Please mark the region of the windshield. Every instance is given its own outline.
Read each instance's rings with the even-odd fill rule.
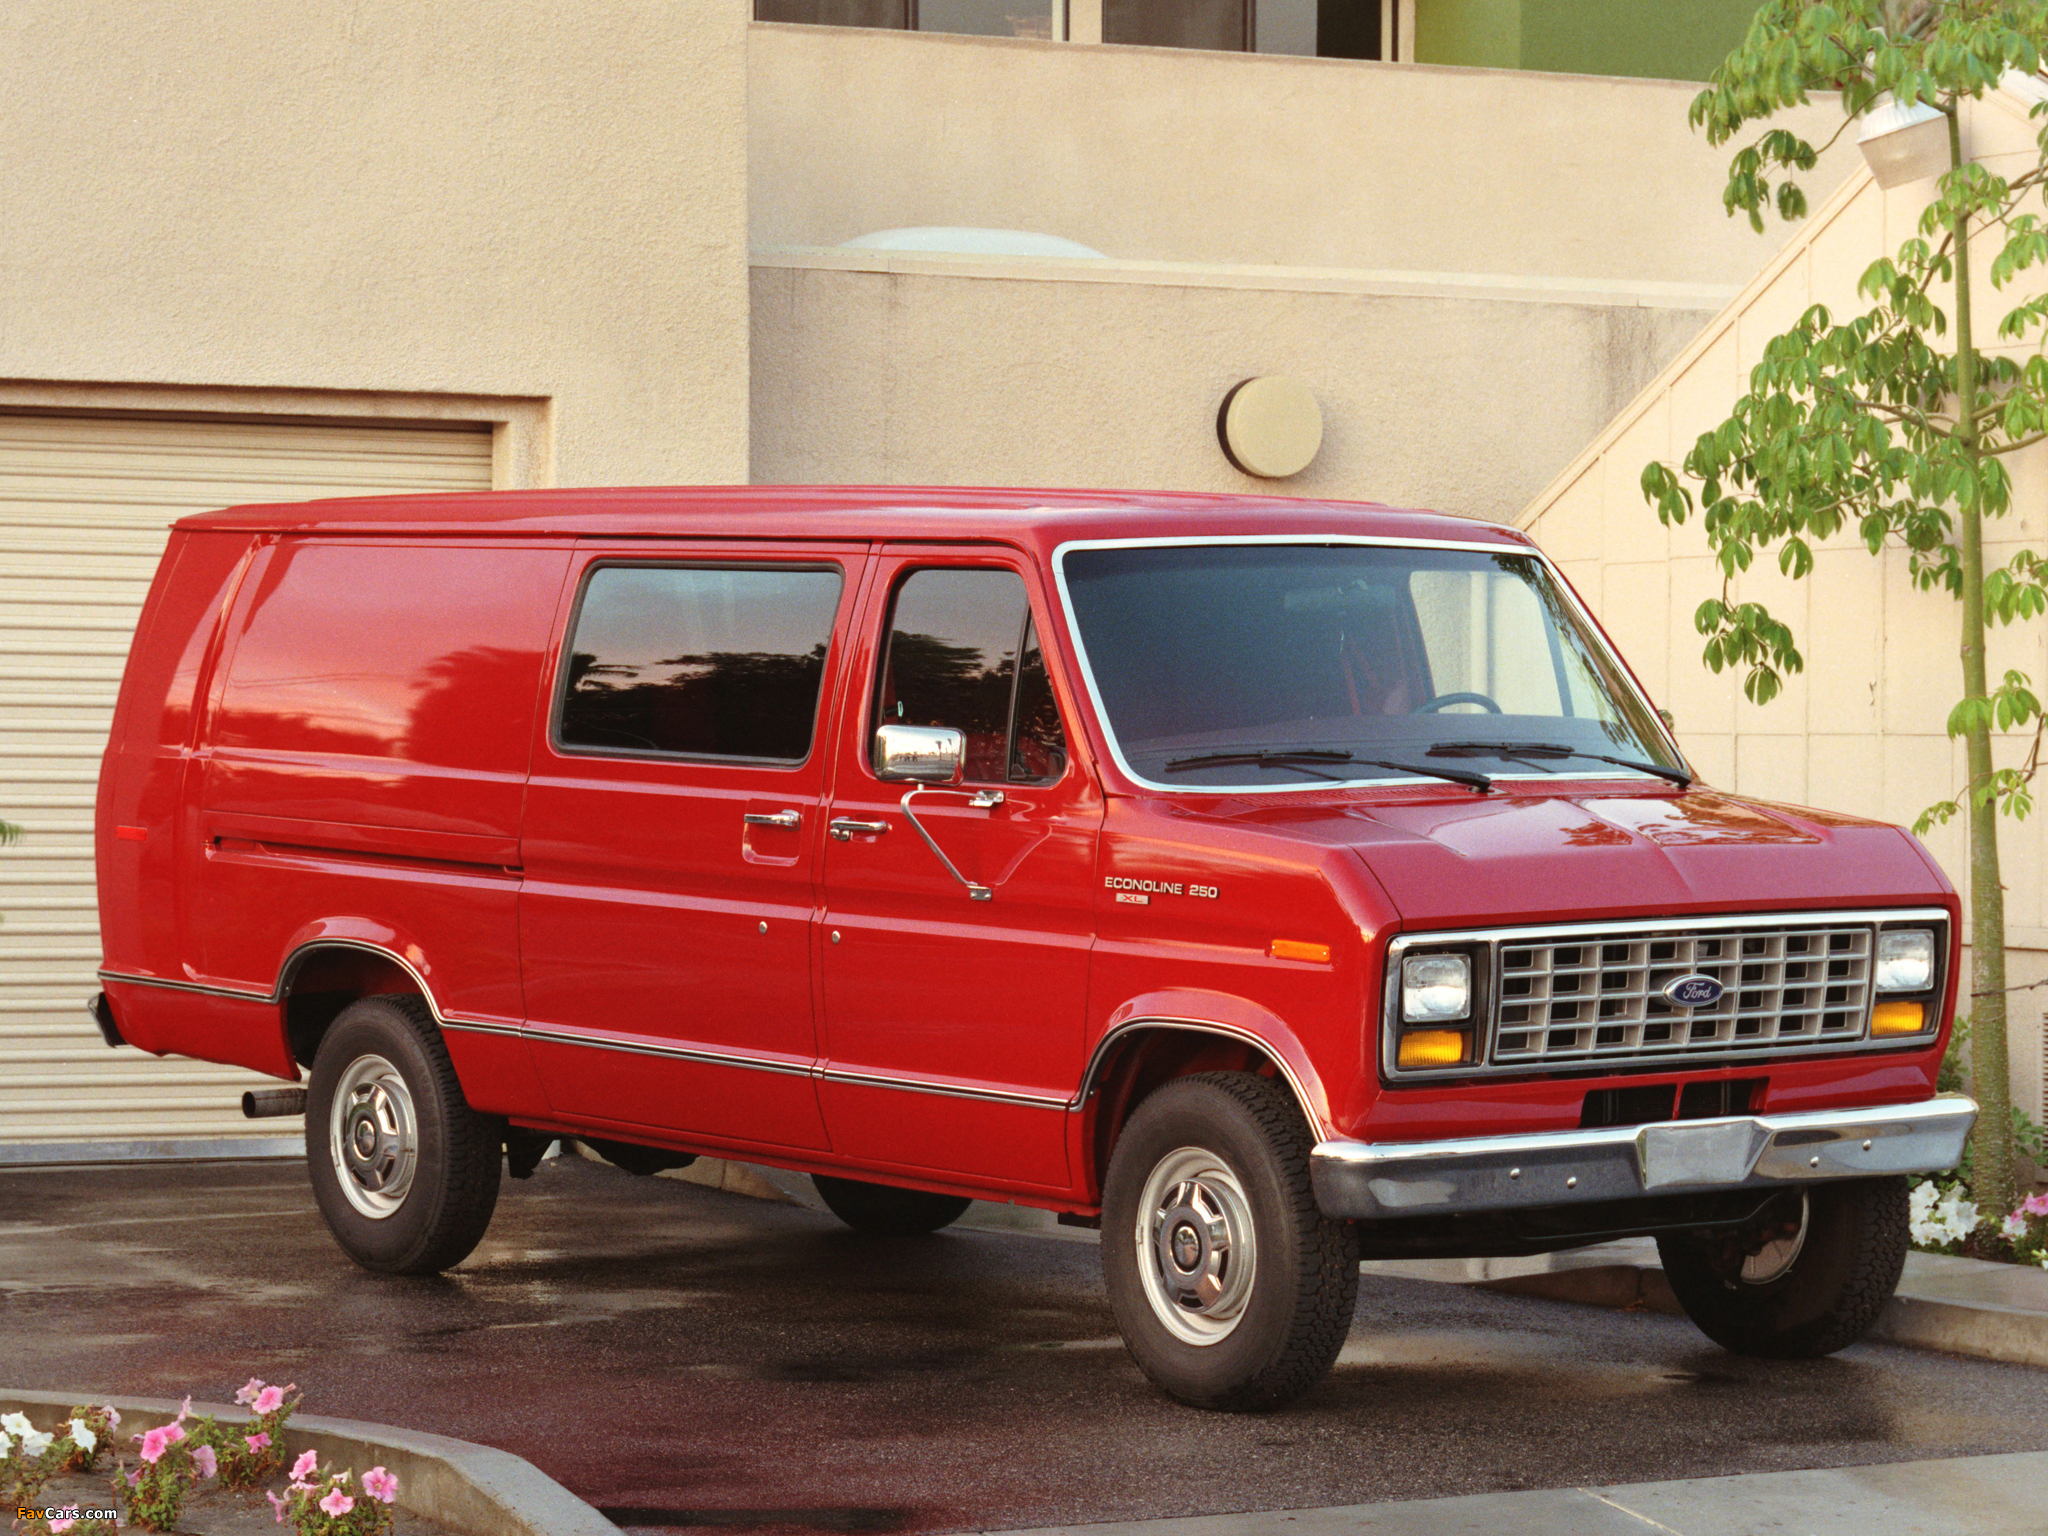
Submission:
[[[1435,776],[1483,788],[1492,776],[1611,775],[1638,764],[1680,780],[1686,776],[1635,691],[1590,636],[1540,560],[1529,554],[1453,549],[1288,543],[1071,548],[1061,554],[1062,582],[1106,725],[1130,770],[1153,784],[1202,789],[1264,787]]]

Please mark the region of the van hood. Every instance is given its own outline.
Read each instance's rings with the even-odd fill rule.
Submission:
[[[1901,828],[1860,818],[1748,800],[1699,787],[1680,793],[1618,793],[1612,784],[1568,790],[1503,791],[1450,801],[1437,796],[1394,803],[1269,805],[1241,815],[1276,832],[1351,846],[1377,879],[1409,928],[1437,928],[1723,910],[1783,910],[1943,901],[1952,888],[1920,844]]]

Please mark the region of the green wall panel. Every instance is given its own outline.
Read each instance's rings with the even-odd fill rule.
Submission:
[[[1419,62],[1607,75],[1703,80],[1744,37],[1758,0],[1416,0],[1416,57]]]

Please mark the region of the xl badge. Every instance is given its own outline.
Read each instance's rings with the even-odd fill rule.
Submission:
[[[1705,974],[1693,973],[1675,978],[1661,989],[1661,995],[1674,1006],[1687,1009],[1712,1005],[1720,1000],[1726,990],[1720,982]]]

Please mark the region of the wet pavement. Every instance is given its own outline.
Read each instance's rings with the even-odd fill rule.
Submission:
[[[1681,1320],[1367,1274],[1350,1343],[1330,1379],[1296,1407],[1260,1418],[1184,1410],[1150,1390],[1115,1339],[1091,1239],[960,1229],[910,1241],[857,1237],[821,1213],[563,1159],[506,1188],[487,1242],[465,1266],[439,1279],[390,1280],[356,1270],[328,1240],[297,1163],[0,1171],[0,1386],[222,1401],[250,1374],[300,1385],[307,1412],[383,1422],[498,1446],[528,1459],[630,1529],[873,1532],[1012,1528],[1830,1467],[2048,1448],[2048,1372],[1863,1344],[1830,1360],[1780,1365],[1723,1354]]]

